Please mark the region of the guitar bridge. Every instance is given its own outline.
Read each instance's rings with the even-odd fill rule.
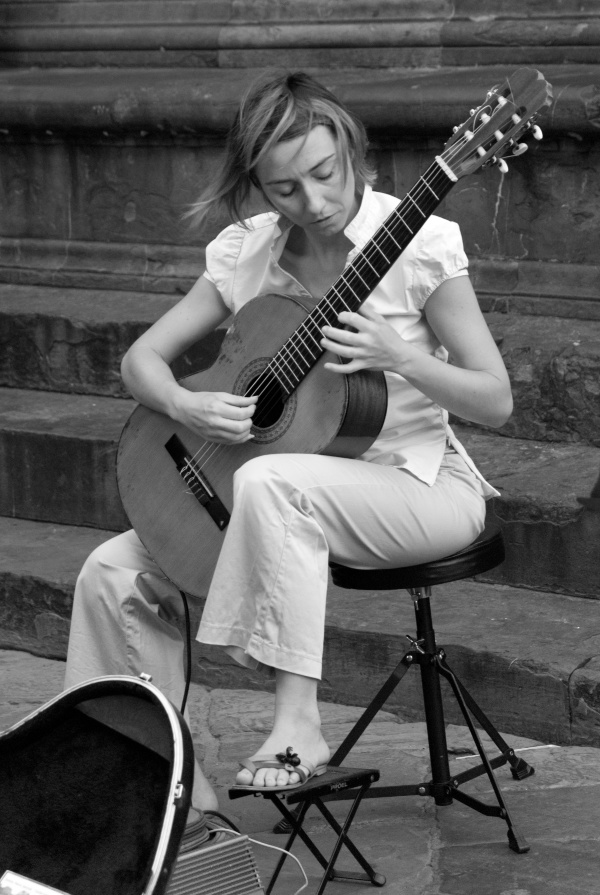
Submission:
[[[173,460],[179,473],[192,493],[212,518],[218,528],[222,530],[229,524],[230,514],[212,487],[209,481],[177,435],[173,435],[166,443],[165,447]]]

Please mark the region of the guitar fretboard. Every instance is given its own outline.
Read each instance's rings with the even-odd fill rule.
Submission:
[[[320,343],[323,325],[335,325],[340,312],[358,310],[455,183],[455,179],[436,160],[422,176],[343,272],[269,363],[261,376],[272,382],[276,381],[285,395],[289,396],[324,352]]]

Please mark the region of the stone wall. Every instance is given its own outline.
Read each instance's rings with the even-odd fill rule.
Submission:
[[[253,68],[274,65],[326,68],[413,68],[432,69],[500,64],[504,66],[597,63],[600,32],[596,0],[495,0],[376,0],[205,0],[107,0],[80,2],[49,0],[8,0],[3,6],[4,28],[0,38],[0,65],[9,66],[79,67],[88,65],[193,68]]]
[[[184,292],[198,272],[203,244],[210,235],[191,232],[184,219],[185,211],[219,164],[223,133],[250,72],[159,73],[85,70],[66,78],[65,71],[41,74],[37,71],[0,71],[2,127],[0,131],[0,280],[11,282],[83,285]],[[490,169],[458,182],[439,212],[460,222],[481,298],[519,301],[525,313],[539,313],[539,299],[548,300],[547,314],[598,318],[595,235],[598,231],[600,175],[595,104],[600,85],[595,69],[551,66],[542,72],[553,83],[556,100],[542,123],[545,138],[512,164],[507,175]],[[487,89],[505,78],[503,68],[485,68],[456,72],[450,81],[444,73],[373,72],[366,82],[353,73],[321,72],[321,76],[368,124],[381,189],[402,196],[410,188],[470,108],[483,102]]]

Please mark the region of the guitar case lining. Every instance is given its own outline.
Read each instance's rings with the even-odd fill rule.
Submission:
[[[101,678],[66,692],[0,736],[0,877],[7,869],[72,895],[137,895],[164,892],[180,843],[189,807],[193,775],[193,747],[189,730],[179,714],[154,687],[132,677]]]

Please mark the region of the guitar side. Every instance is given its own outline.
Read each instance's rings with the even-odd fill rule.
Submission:
[[[217,515],[223,520],[231,511],[233,502],[233,477],[237,469],[252,458],[271,453],[322,453],[356,458],[370,447],[380,431],[388,405],[384,374],[367,371],[343,377],[323,369],[327,356],[323,354],[298,387],[265,425],[253,427],[254,439],[241,445],[208,444],[176,421],[140,405],[127,422],[120,439],[117,460],[117,477],[122,503],[134,529],[161,569],[180,589],[199,596],[206,592],[226,531],[207,510],[179,471],[168,446],[175,440],[196,463],[222,508]],[[211,368],[183,379],[179,383],[192,391],[219,391],[237,394],[252,393],[251,384],[306,316],[308,310],[299,299],[270,294],[251,300],[236,316],[224,340],[219,356]]]

